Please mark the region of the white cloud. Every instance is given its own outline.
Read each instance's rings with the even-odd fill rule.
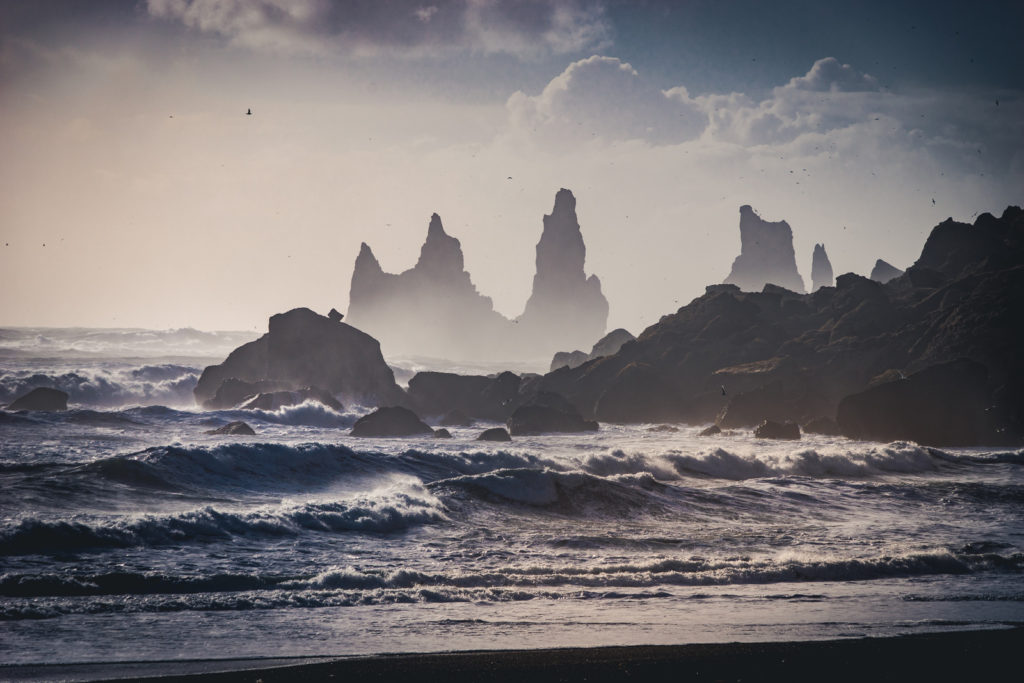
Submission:
[[[547,144],[565,144],[596,138],[604,140],[625,140],[638,139],[660,144],[678,143],[696,137],[706,127],[707,117],[682,86],[664,92],[648,82],[629,64],[615,58],[596,55],[573,63],[563,72],[550,81],[538,96],[529,96],[520,91],[510,97],[507,104],[513,129],[537,136]]]
[[[879,89],[877,80],[871,75],[858,72],[848,64],[843,64],[833,57],[827,57],[816,61],[808,73],[803,76],[792,78],[784,88],[790,89],[823,92],[848,92],[875,91]]]
[[[160,19],[177,21],[194,30],[222,35],[234,44],[257,49],[272,49],[291,52],[374,54],[383,51],[414,54],[467,50],[488,54],[503,53],[529,57],[542,53],[565,53],[608,45],[611,31],[602,3],[595,0],[533,0],[529,2],[507,2],[500,0],[438,0],[428,3],[417,0],[347,0],[146,0],[149,14]]]

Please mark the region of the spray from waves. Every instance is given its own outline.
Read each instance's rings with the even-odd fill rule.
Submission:
[[[247,510],[219,510],[211,506],[173,514],[105,517],[82,516],[74,520],[25,519],[0,527],[0,555],[46,555],[142,546],[158,546],[226,541],[241,537],[296,537],[308,532],[331,533],[357,532],[372,533],[395,533],[417,526],[446,520],[446,512],[442,503],[416,484],[378,489],[346,500],[287,503]]]
[[[156,404],[186,406],[194,404],[193,391],[199,376],[200,368],[171,364],[136,367],[111,367],[101,366],[64,372],[16,370],[0,374],[0,403],[7,403],[37,387],[48,387],[69,393],[69,403],[92,408],[115,408],[124,406]]]
[[[213,411],[205,415],[222,418],[227,422],[236,420],[249,421],[258,421],[270,424],[294,426],[302,426],[346,429],[351,427],[359,417],[358,413],[349,411],[339,412],[315,400],[307,400],[299,404],[284,406],[275,410],[227,410]]]
[[[255,332],[219,331],[210,332],[187,328],[162,330],[111,328],[0,328],[0,356],[24,358],[50,358],[157,357],[180,356],[224,358],[231,350],[259,336]]]
[[[285,606],[316,607],[428,602],[488,601],[503,602],[541,598],[564,599],[674,598],[674,589],[704,586],[798,584],[817,582],[845,582],[896,578],[989,573],[1024,573],[1024,555],[961,554],[941,549],[927,552],[864,558],[824,558],[784,556],[754,560],[701,558],[665,559],[634,564],[543,566],[509,566],[485,572],[430,572],[413,569],[363,569],[351,566],[329,567],[312,576],[299,577],[268,574],[220,574],[208,577],[176,576],[157,573],[110,572],[90,575],[5,575],[0,578],[0,595],[10,598],[0,606],[0,620],[43,618],[72,613],[101,613],[119,611],[244,610],[277,608]],[[124,601],[123,595],[141,596]]]
[[[863,478],[882,475],[937,473],[952,467],[988,464],[1016,464],[1024,461],[1020,453],[1008,453],[979,456],[954,455],[941,450],[903,442],[894,442],[886,445],[868,446],[861,450],[839,448],[821,451],[809,447],[787,452],[757,450],[749,453],[738,453],[722,448],[705,449],[692,453],[673,451],[658,454],[630,453],[617,449],[610,452],[583,456],[578,463],[580,468],[593,474],[602,475],[648,472],[661,481],[677,480],[684,476],[709,479],[740,480],[788,476],[800,476],[814,478]]]

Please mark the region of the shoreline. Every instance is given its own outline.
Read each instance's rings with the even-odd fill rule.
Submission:
[[[1007,628],[939,632],[887,637],[867,637],[841,640],[741,642],[646,646],[613,646],[527,650],[464,651],[374,655],[337,658],[305,657],[258,660],[221,660],[110,664],[44,665],[0,667],[0,679],[16,681],[45,680],[90,681],[143,680],[165,683],[211,681],[218,683],[363,680],[376,681],[442,680],[448,683],[464,681],[594,682],[632,680],[643,681],[713,680],[900,681],[983,680],[1014,679],[1024,641],[1024,624]]]

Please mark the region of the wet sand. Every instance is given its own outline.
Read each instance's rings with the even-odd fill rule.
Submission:
[[[282,660],[262,661],[207,662],[205,673],[199,663],[177,663],[183,675],[165,674],[177,664],[168,661],[147,671],[147,664],[136,664],[119,671],[106,667],[100,677],[89,677],[84,669],[65,679],[54,666],[51,679],[98,680],[146,680],[168,682],[269,683],[285,681],[442,681],[446,683],[484,681],[540,683],[579,681],[753,681],[762,680],[799,681],[924,681],[1021,680],[1024,657],[1024,626],[998,630],[934,633],[900,637],[798,642],[695,644],[671,646],[642,646],[385,655],[314,661],[282,665]],[[45,667],[25,668],[0,668],[0,678],[46,680]],[[224,672],[224,666],[238,667]]]

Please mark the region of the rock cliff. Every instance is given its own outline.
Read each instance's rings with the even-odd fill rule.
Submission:
[[[869,277],[870,279],[883,284],[902,275],[905,272],[895,267],[883,260],[877,259]]]
[[[723,283],[737,285],[742,291],[761,291],[765,285],[770,283],[794,292],[804,293],[804,284],[796,266],[792,230],[786,221],[768,222],[757,215],[750,205],[740,206],[740,222],[741,254],[734,260],[731,271]]]
[[[816,244],[813,251],[812,258],[811,276],[812,282],[812,293],[823,287],[830,287],[834,285],[834,281],[833,270],[830,261],[826,252],[824,244]]]

